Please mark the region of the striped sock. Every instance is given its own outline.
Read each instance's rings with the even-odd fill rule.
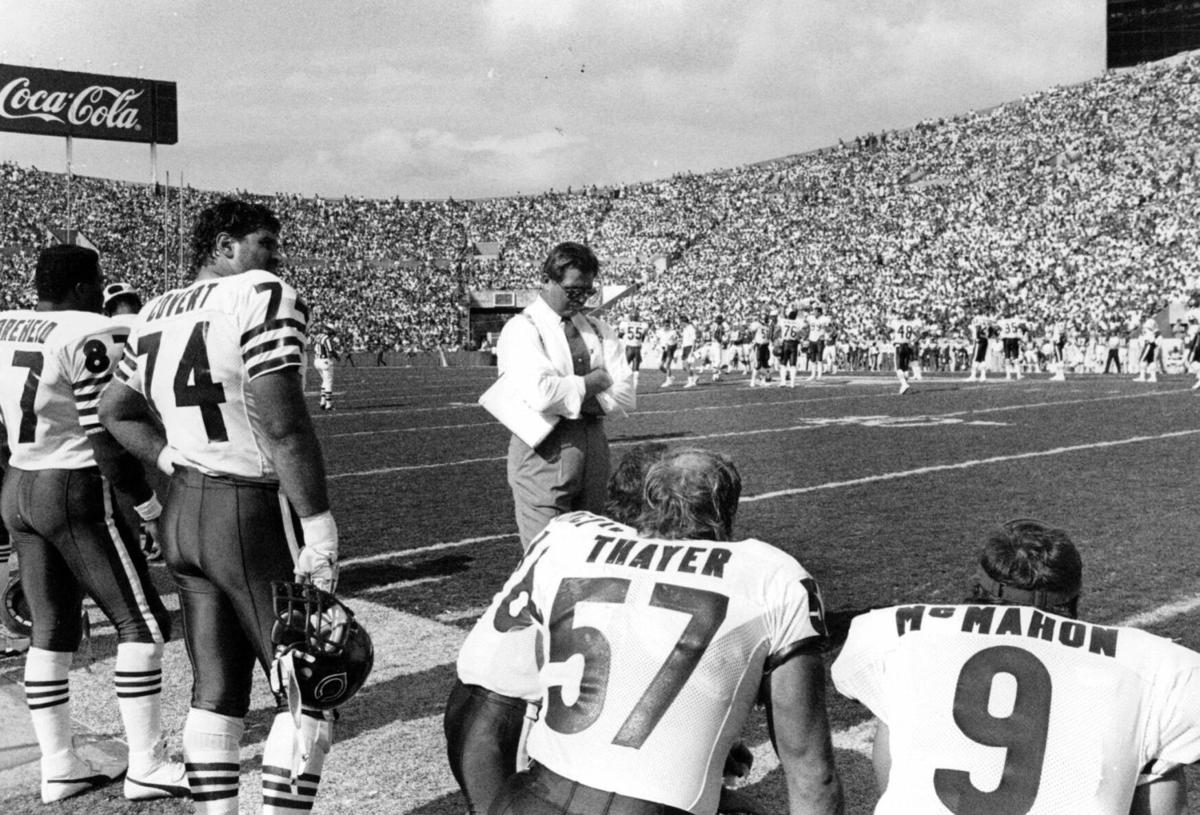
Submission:
[[[244,720],[193,708],[189,712],[184,729],[183,744],[188,783],[191,790],[194,811],[199,815],[238,815],[239,765],[239,744],[244,728]]]
[[[147,769],[152,769],[154,748],[162,734],[161,705],[162,674],[161,667],[163,645],[155,643],[118,643],[114,676],[119,708],[129,746],[130,766],[134,776]]]
[[[332,725],[320,711],[302,709],[301,726],[298,732],[289,712],[277,714],[264,747],[262,774],[264,815],[278,815],[311,810],[317,791],[325,758],[331,746],[332,736]]]
[[[72,654],[31,647],[27,654],[24,674],[26,699],[36,737],[43,756],[54,756],[72,748],[68,677]]]

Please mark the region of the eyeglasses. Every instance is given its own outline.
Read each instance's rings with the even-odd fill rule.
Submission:
[[[563,291],[567,295],[568,299],[576,301],[585,301],[591,297],[597,292],[597,288],[593,286],[563,286],[560,282],[554,281]]]

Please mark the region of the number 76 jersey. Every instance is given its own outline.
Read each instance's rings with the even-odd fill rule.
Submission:
[[[874,812],[878,813],[953,813],[1126,815],[1138,781],[1200,759],[1200,654],[1137,629],[1095,625],[1022,606],[913,606],[876,610],[854,619],[844,647],[831,670],[838,691],[863,703],[889,727],[891,765],[887,788]]]
[[[561,775],[593,787],[698,813],[716,812],[724,760],[758,694],[764,672],[801,649],[822,647],[826,636],[818,585],[791,556],[758,540],[728,542],[646,539],[607,530],[584,512],[551,520],[544,533],[543,547],[526,577],[531,616],[537,629],[543,708],[527,742],[530,757]]]
[[[269,272],[256,270],[226,277],[205,279],[164,294],[146,304],[137,317],[115,377],[143,395],[162,420],[169,444],[193,465],[205,473],[274,481],[278,478],[260,427],[260,416],[248,384],[263,374],[295,367],[304,375],[307,314],[294,289]]]

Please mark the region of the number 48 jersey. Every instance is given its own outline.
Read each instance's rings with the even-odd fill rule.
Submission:
[[[277,482],[277,475],[260,427],[259,413],[248,384],[259,375],[297,366],[303,375],[306,363],[305,340],[307,312],[293,288],[268,271],[256,270],[226,277],[205,279],[181,289],[172,290],[149,302],[138,315],[116,377],[143,395],[162,420],[169,444],[201,472]]]
[[[101,430],[97,410],[100,393],[122,352],[129,329],[101,314],[73,310],[51,311],[0,311],[0,408],[7,431],[12,465],[25,470],[60,469],[80,469],[97,464],[87,434]]]
[[[912,813],[998,813],[1126,815],[1141,773],[1155,774],[1200,759],[1200,655],[1162,638],[1131,628],[1101,626],[1046,613],[1027,606],[917,606],[880,609],[855,618],[842,651],[831,670],[838,691],[863,703],[888,726],[892,761],[887,788],[875,810],[878,815]]]
[[[608,531],[585,512],[551,520],[525,583],[538,636],[543,712],[529,734],[528,755],[566,778],[597,788],[698,813],[716,812],[724,760],[756,698],[764,673],[797,649],[822,646],[826,634],[819,590],[811,576],[789,555],[758,540],[727,542],[645,539]]]

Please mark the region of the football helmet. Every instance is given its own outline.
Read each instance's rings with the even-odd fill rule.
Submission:
[[[13,573],[5,587],[0,598],[0,621],[12,634],[22,637],[30,637],[32,632],[32,617],[29,605],[21,584],[19,574]]]
[[[307,583],[274,581],[272,585],[275,617],[271,638],[276,650],[276,666],[288,674],[278,690],[287,691],[290,703],[294,703],[293,694],[297,692],[304,706],[322,710],[329,710],[343,705],[362,687],[373,666],[373,645],[370,637],[348,608],[332,594]]]

